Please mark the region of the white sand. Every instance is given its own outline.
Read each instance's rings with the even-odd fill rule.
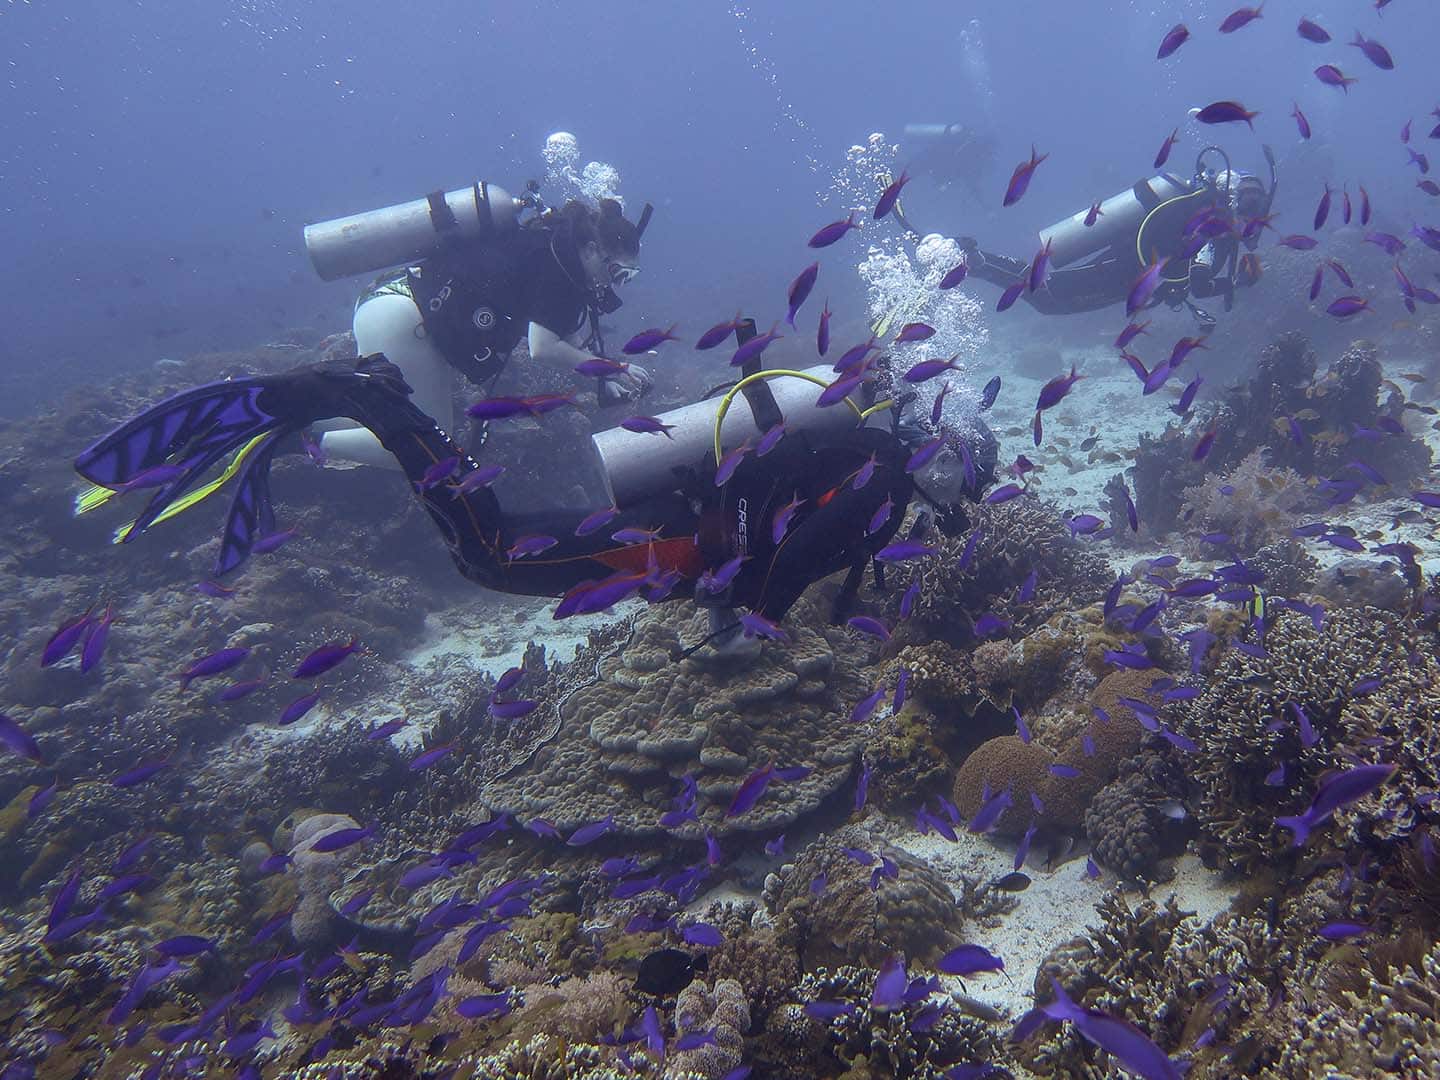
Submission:
[[[985,973],[963,979],[943,977],[950,988],[1003,1011],[1013,1022],[1031,1006],[1035,974],[1048,951],[1101,922],[1095,906],[1117,885],[1115,876],[1104,870],[1095,881],[1086,876],[1084,856],[1065,863],[1049,873],[1042,869],[1043,857],[1037,853],[1024,870],[1033,879],[1026,890],[1016,895],[1020,903],[995,930],[976,927],[969,940],[997,954],[1005,963],[1005,972]],[[937,869],[959,891],[962,876],[990,880],[1012,872],[1015,846],[961,831],[957,844],[935,834],[923,835],[911,831],[894,838],[894,844]],[[1158,904],[1173,894],[1182,910],[1195,912],[1198,919],[1208,922],[1227,907],[1239,885],[1223,882],[1220,876],[1204,868],[1195,857],[1186,854],[1178,860],[1174,879],[1154,888],[1152,895]]]

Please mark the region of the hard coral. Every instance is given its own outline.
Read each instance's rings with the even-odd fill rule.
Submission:
[[[1291,469],[1270,467],[1265,448],[1256,448],[1228,472],[1208,475],[1198,484],[1185,490],[1180,514],[1200,533],[1225,533],[1241,555],[1250,554],[1288,529],[1295,515],[1306,505],[1317,501],[1300,475]]]
[[[478,794],[487,806],[523,817],[543,816],[563,830],[612,815],[619,833],[653,835],[682,774],[694,775],[700,788],[699,819],[681,831],[697,837],[705,828],[716,834],[781,827],[812,809],[847,780],[864,741],[864,728],[849,722],[851,709],[872,688],[844,631],[831,628],[815,606],[802,602],[787,621],[788,643],[768,643],[749,658],[730,666],[671,658],[672,651],[707,634],[704,614],[686,608],[652,609],[640,615],[634,635],[619,654],[600,662],[600,681],[576,690],[564,707],[564,722],[555,740],[540,751],[529,769],[496,779]],[[809,766],[813,771],[802,780],[772,785],[754,811],[730,818],[724,811],[747,775],[764,766]]]
[[[688,1033],[711,1031],[715,1041],[696,1049],[673,1053],[667,1062],[666,1077],[672,1080],[679,1074],[693,1074],[708,1080],[718,1080],[741,1064],[745,1039],[750,1027],[750,1015],[745,989],[735,980],[717,979],[712,988],[697,979],[679,993],[675,1004],[676,1038]]]
[[[1191,783],[1187,801],[1213,852],[1238,869],[1256,869],[1290,846],[1288,834],[1274,826],[1274,817],[1303,812],[1326,770],[1350,767],[1356,760],[1401,761],[1415,768],[1401,768],[1396,787],[1361,801],[1343,815],[1349,830],[1403,836],[1422,812],[1407,799],[1436,787],[1435,771],[1426,758],[1433,737],[1427,717],[1436,708],[1433,665],[1424,662],[1410,674],[1408,650],[1394,619],[1370,609],[1328,611],[1319,630],[1308,617],[1287,611],[1275,615],[1266,635],[1264,658],[1229,649],[1202,695],[1175,711],[1175,728],[1199,746],[1186,760]],[[1358,683],[1385,672],[1375,702],[1355,692]],[[1314,738],[1311,746],[1303,746],[1294,708],[1303,710]]]
[[[902,851],[887,848],[871,853],[873,859],[883,854],[898,866],[898,876],[893,879],[876,873],[878,862],[863,865],[843,849],[864,850],[865,835],[853,827],[829,835],[806,848],[795,860],[782,868],[777,889],[769,890],[778,935],[796,946],[803,970],[812,970],[821,965],[841,963],[880,963],[887,956],[900,951],[917,959],[930,960],[959,944],[963,915],[946,881],[926,864]]]
[[[832,970],[823,968],[803,978],[796,991],[802,1002],[841,1002],[855,1006],[853,1011],[830,1020],[809,1020],[826,1032],[828,1054],[849,1069],[845,1076],[907,1077],[916,1080],[941,1080],[955,1064],[1000,1065],[1004,1048],[996,1033],[983,1021],[943,1008],[935,1022],[922,1028],[914,1023],[926,1006],[923,1001],[888,1011],[871,1003],[877,972],[869,968],[842,966]]]

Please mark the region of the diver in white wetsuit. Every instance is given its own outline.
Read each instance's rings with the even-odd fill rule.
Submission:
[[[476,184],[472,192],[436,193],[418,207],[427,229],[433,228],[431,251],[422,261],[379,277],[357,300],[352,327],[360,355],[382,353],[400,368],[418,406],[446,426],[453,422],[451,394],[456,371],[478,392],[488,393],[522,337],[533,362],[554,368],[566,382],[576,381],[575,364],[604,353],[597,320],[622,305],[614,289],[636,276],[641,233],[648,222],[648,205],[638,225],[625,218],[617,200],[601,199],[596,207],[573,199],[557,210],[545,210],[533,193],[516,203],[542,211],[518,224],[509,196],[498,188]],[[328,459],[393,467],[395,460],[367,429],[338,421],[322,425],[321,445]],[[597,393],[601,406],[637,398],[649,389],[650,379],[644,368],[631,363],[625,376],[601,380]],[[322,265],[325,233],[314,242],[306,231],[317,267],[325,277],[347,272]],[[492,200],[502,199],[511,218],[492,211]],[[459,194],[463,220],[453,212]]]

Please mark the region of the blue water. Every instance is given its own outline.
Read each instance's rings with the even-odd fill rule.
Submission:
[[[574,130],[586,156],[615,164],[633,204],[649,199],[660,210],[645,249],[646,275],[629,296],[634,325],[683,316],[722,281],[726,302],[782,314],[783,287],[804,259],[796,240],[822,219],[815,198],[848,146],[875,129],[897,137],[905,122],[967,122],[992,131],[997,148],[990,198],[978,203],[960,188],[944,196],[917,184],[910,196],[924,227],[966,232],[1026,257],[1037,228],[1145,175],[1160,140],[1178,124],[1177,163],[1188,163],[1202,135],[1223,141],[1243,168],[1260,169],[1259,142],[1277,147],[1287,214],[1301,217],[1324,181],[1365,180],[1378,205],[1403,217],[1428,210],[1396,137],[1409,116],[1423,145],[1440,8],[1413,0],[1397,0],[1379,14],[1366,3],[1335,0],[1306,8],[1337,35],[1331,46],[1310,46],[1294,34],[1295,6],[1271,4],[1264,18],[1229,37],[1213,32],[1223,4],[1024,3],[756,4],[534,3],[498,12],[455,0],[413,5],[291,1],[10,3],[0,6],[0,285],[7,299],[0,362],[24,390],[3,408],[24,408],[45,392],[26,375],[54,360],[79,377],[201,349],[251,346],[295,325],[343,329],[355,285],[319,283],[301,250],[303,223],[401,200],[482,177],[514,186],[542,171],[538,152],[550,130]],[[1196,133],[1184,110],[1223,96],[1261,110],[1255,129]],[[1033,143],[1052,155],[1019,208],[998,209],[1004,178]],[[1355,27],[1385,42],[1398,69],[1383,73],[1345,44]],[[1169,61],[1153,60],[1159,37],[1180,18],[1196,25],[1196,35]],[[1309,70],[1330,59],[1362,80],[1346,94],[1319,84]],[[1293,101],[1309,115],[1317,137],[1301,146],[1289,113]]]

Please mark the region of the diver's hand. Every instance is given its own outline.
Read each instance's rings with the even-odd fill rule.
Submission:
[[[605,407],[637,401],[649,393],[653,386],[653,381],[647,370],[638,364],[631,363],[623,375],[601,379],[597,391],[597,397],[601,406]]]

